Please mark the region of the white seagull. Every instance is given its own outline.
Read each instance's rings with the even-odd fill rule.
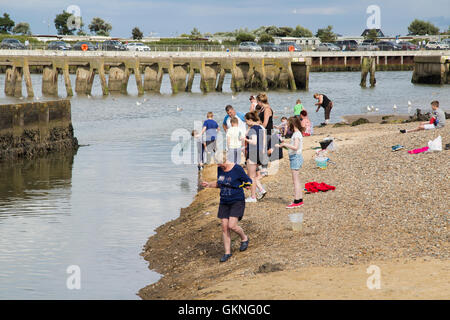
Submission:
[[[182,111],[184,109],[181,107],[176,107],[177,112],[178,111]]]
[[[143,103],[136,101],[136,105],[139,106]]]

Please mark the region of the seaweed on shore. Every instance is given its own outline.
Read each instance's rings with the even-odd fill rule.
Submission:
[[[359,118],[359,119],[353,122],[352,122],[351,126],[355,126],[363,124],[370,123],[370,121],[368,119],[364,118]]]

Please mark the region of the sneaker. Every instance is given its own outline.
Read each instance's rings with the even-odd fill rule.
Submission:
[[[401,129],[400,132],[401,133],[406,133],[406,130],[405,129]]]
[[[261,171],[261,176],[263,177],[268,176],[268,172],[266,171]]]
[[[264,198],[267,193],[267,192],[268,191],[264,190],[261,192],[257,192],[257,200],[260,200]]]
[[[257,199],[256,198],[252,198],[251,196],[245,199],[246,204],[247,203],[256,203],[257,201]]]
[[[294,202],[287,206],[286,208],[291,209],[289,208],[294,208],[302,206],[304,204],[303,200],[302,202],[296,204],[295,202],[294,204]]]
[[[404,146],[400,145],[394,145],[396,146],[392,146],[392,151],[396,151],[400,150],[404,148]]]
[[[240,249],[239,249],[241,252],[246,250],[248,247],[249,241],[249,237],[247,241],[241,242]]]
[[[231,254],[225,254],[221,257],[220,262],[225,262],[233,255]]]

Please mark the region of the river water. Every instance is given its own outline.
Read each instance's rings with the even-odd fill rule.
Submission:
[[[171,94],[169,78],[164,75],[161,94],[138,96],[133,76],[129,78],[128,95],[112,95],[102,98],[99,78],[95,79],[91,97],[75,96],[71,99],[74,130],[81,146],[76,154],[54,155],[41,159],[16,161],[12,163],[0,163],[0,299],[138,299],[137,293],[139,289],[159,279],[160,275],[148,269],[148,265],[139,254],[147,239],[159,225],[178,217],[180,208],[188,206],[197,190],[197,167],[193,164],[176,165],[171,158],[172,149],[177,142],[171,140],[171,134],[177,129],[192,130],[195,121],[205,120],[207,111],[212,111],[220,125],[225,114],[224,107],[231,103],[238,111],[247,112],[249,92],[232,95],[230,88],[230,75],[226,76],[223,93],[201,94],[199,87],[199,76],[195,78],[192,93]],[[289,115],[297,98],[301,98],[314,124],[322,123],[323,111],[314,112],[313,92],[325,92],[334,102],[331,122],[337,122],[342,115],[359,113],[368,105],[372,105],[383,113],[391,113],[395,103],[399,113],[407,113],[407,102],[411,101],[413,106],[428,110],[430,101],[438,99],[446,110],[450,107],[450,86],[416,85],[410,83],[412,72],[377,72],[377,88],[360,89],[360,72],[338,72],[333,73],[310,73],[310,91],[289,92],[285,91],[269,92],[269,100],[277,116]],[[27,101],[4,97],[4,75],[0,75],[0,104]],[[35,93],[42,100],[40,75],[31,75]],[[80,289],[73,289],[66,283],[78,274]],[[64,83],[61,76],[59,82],[60,97],[65,97]],[[75,274],[71,266],[78,266]]]

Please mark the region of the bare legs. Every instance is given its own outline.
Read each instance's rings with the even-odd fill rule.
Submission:
[[[247,162],[248,172],[250,179],[252,179],[251,192],[251,197],[255,199],[256,199],[256,188],[258,187],[259,190],[262,190],[262,185],[261,185],[259,177],[257,176],[256,167],[257,169],[257,164],[250,163],[250,161]]]
[[[222,224],[223,240],[224,244],[225,254],[230,254],[231,252],[231,230],[233,231],[240,236],[242,242],[247,241],[248,239],[243,230],[237,223],[238,223],[238,218],[236,217],[231,217],[228,219],[220,219],[222,220]]]
[[[294,187],[294,199],[297,200],[302,199],[303,197],[303,191],[302,186],[300,180],[299,174],[299,170],[291,170]]]

